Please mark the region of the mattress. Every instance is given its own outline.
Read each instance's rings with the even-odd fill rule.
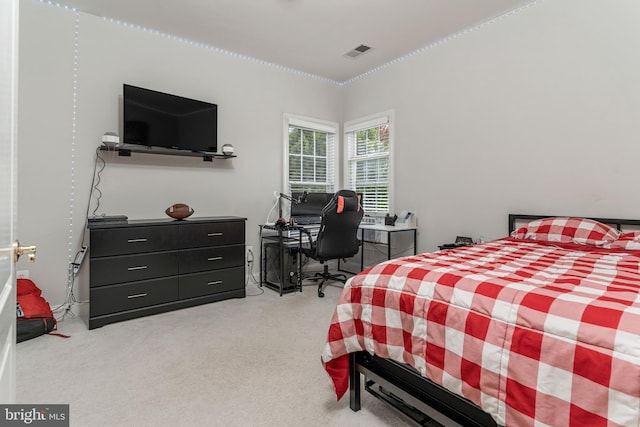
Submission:
[[[364,351],[411,366],[424,376],[474,403],[494,418],[498,424],[508,426],[586,426],[639,426],[640,407],[640,252],[570,243],[545,242],[505,238],[478,245],[400,258],[381,263],[351,278],[347,283],[334,311],[321,361],[333,382],[338,400],[346,392],[348,385],[348,353]]]

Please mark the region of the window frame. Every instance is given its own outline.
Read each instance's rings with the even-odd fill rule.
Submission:
[[[374,216],[383,216],[394,211],[395,199],[394,195],[395,191],[394,182],[394,166],[393,155],[395,142],[394,119],[394,109],[351,120],[344,122],[343,127],[343,139],[344,143],[343,152],[343,175],[345,188],[356,190],[352,184],[352,173],[350,153],[352,144],[348,134],[361,130],[368,129],[386,124],[389,126],[389,151],[386,157],[388,158],[388,180],[387,184],[388,192],[388,211],[380,211],[370,212],[369,215]],[[375,155],[379,158],[385,156]]]
[[[327,162],[332,162],[331,170],[327,170],[326,182],[333,187],[326,192],[334,192],[338,190],[340,184],[339,179],[339,167],[340,163],[339,156],[340,152],[339,148],[340,144],[339,124],[335,122],[286,113],[283,117],[283,154],[283,177],[282,186],[284,194],[291,194],[291,183],[289,177],[290,170],[289,133],[289,127],[294,127],[311,130],[317,132],[323,132],[333,135],[333,141],[326,144],[332,144],[332,148],[327,147],[327,154],[331,149],[333,158],[331,161],[327,155]]]

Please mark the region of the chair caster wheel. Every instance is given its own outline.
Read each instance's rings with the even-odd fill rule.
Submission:
[[[318,290],[318,297],[323,298],[325,296],[323,292],[320,290]]]

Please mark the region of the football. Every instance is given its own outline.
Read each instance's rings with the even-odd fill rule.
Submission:
[[[171,206],[164,211],[169,216],[176,219],[183,219],[188,217],[194,213],[193,209],[187,205],[183,203],[178,203]]]

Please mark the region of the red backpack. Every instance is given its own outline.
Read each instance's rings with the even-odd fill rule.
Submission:
[[[56,329],[57,323],[49,304],[41,295],[41,290],[36,286],[34,282],[28,279],[17,279],[17,316],[16,337],[17,343],[27,340],[52,332]]]

